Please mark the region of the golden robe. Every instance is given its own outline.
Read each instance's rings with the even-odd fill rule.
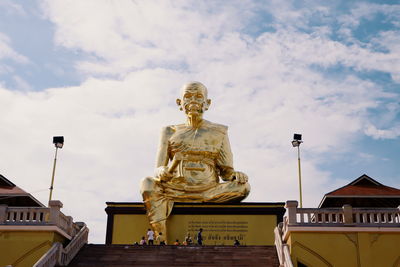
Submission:
[[[238,202],[246,197],[250,191],[250,187],[248,183],[240,183],[234,179],[232,175],[233,171],[233,158],[227,133],[227,127],[204,120],[203,120],[197,129],[184,124],[169,126],[162,129],[161,138],[157,159],[157,167],[166,166],[171,163],[175,156],[179,154],[180,160],[176,168],[172,172],[173,176],[169,181],[164,182],[152,177],[148,177],[143,180],[141,188],[150,223],[155,223],[166,219],[169,215],[172,209],[174,201],[179,202]],[[225,182],[220,183],[220,176]]]

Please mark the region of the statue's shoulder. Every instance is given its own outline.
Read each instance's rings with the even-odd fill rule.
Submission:
[[[221,133],[226,134],[229,127],[221,124],[214,123],[206,120],[204,120],[204,127],[208,128],[212,130],[214,130]]]
[[[176,130],[178,125],[170,125],[163,127],[161,130],[161,134],[164,135],[169,136],[173,134]]]

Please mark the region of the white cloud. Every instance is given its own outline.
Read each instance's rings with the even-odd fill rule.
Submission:
[[[70,48],[82,50],[96,55],[96,59],[81,62],[78,66],[84,71],[97,71],[104,74],[104,69],[107,65],[108,72],[121,74],[133,69],[141,68],[148,65],[159,65],[182,64],[190,54],[197,53],[192,45],[203,41],[207,42],[207,38],[219,38],[226,32],[239,27],[241,18],[239,9],[223,5],[214,4],[210,6],[194,1],[189,4],[185,2],[167,1],[121,1],[117,3],[92,1],[79,2],[73,1],[47,1],[44,7],[50,19],[58,26],[55,39],[57,44]],[[239,7],[245,5],[246,1],[236,1]],[[88,9],[92,11],[91,16],[87,16]]]
[[[396,138],[400,136],[400,125],[396,125],[396,126],[385,129],[379,129],[375,126],[371,124],[367,124],[365,130],[366,135],[373,137],[375,139],[392,139]]]
[[[24,56],[16,52],[11,46],[11,41],[9,37],[5,34],[0,32],[0,60],[9,59],[10,59],[18,63],[25,64],[29,62],[29,60]]]
[[[350,14],[343,15],[338,18],[340,22],[342,22],[344,26],[352,28],[358,27],[363,20],[371,20],[375,18],[379,14],[384,14],[384,22],[389,22],[394,24],[397,23],[400,16],[400,5],[395,5],[381,4],[360,2],[356,3],[350,12]]]
[[[15,2],[16,1],[7,0],[3,0],[1,1],[0,2],[0,8],[4,10],[6,14],[7,13],[12,15],[16,14],[22,16],[26,15],[26,13],[23,7]]]
[[[4,33],[0,32],[0,75],[8,75],[15,72],[14,68],[7,60],[18,64],[25,64],[29,63],[29,59],[15,51],[12,47],[11,39]],[[18,88],[25,90],[30,89],[30,87],[21,77],[17,75],[13,75],[13,79],[16,83]]]
[[[310,65],[314,64],[327,67],[339,64],[359,70],[375,70],[391,73],[396,80],[400,67],[400,56],[394,49],[392,53],[375,52],[366,48],[361,44],[348,45],[328,39],[324,33],[327,29],[310,34],[302,33],[292,29],[278,27],[277,32],[265,34],[256,40],[242,33],[242,28],[248,21],[248,17],[239,15],[242,8],[251,15],[255,6],[234,8],[228,6],[220,7],[211,13],[201,4],[188,7],[183,1],[177,4],[167,1],[156,2],[152,1],[134,2],[121,1],[118,5],[107,1],[100,4],[96,1],[75,2],[49,1],[46,6],[46,11],[49,17],[57,26],[56,43],[68,48],[79,49],[96,56],[92,59],[80,61],[76,66],[85,73],[122,75],[138,69],[154,66],[179,69],[183,66],[194,71],[204,67],[202,62],[207,63],[211,61],[215,63],[231,61],[237,62],[240,57],[248,58],[250,52],[253,57],[268,56],[263,59],[267,61],[276,56],[280,62]],[[381,45],[393,48],[397,42],[392,34],[386,33],[386,40],[379,39]],[[269,50],[271,44],[278,47],[280,55],[258,52],[257,48],[265,46]],[[294,11],[300,14],[292,18],[297,22],[310,18],[309,9]],[[354,12],[358,21],[367,15],[360,11],[367,9],[360,6]],[[314,11],[328,13],[327,8],[317,6]],[[279,18],[279,11],[275,11],[277,18],[281,23],[288,22]],[[274,9],[290,9],[291,7],[279,7],[268,5]],[[94,14],[87,16],[87,10],[95,10]],[[300,16],[307,16],[301,20]],[[381,12],[386,11],[380,7]]]
[[[23,90],[25,91],[32,90],[32,88],[30,84],[22,78],[21,77],[17,75],[13,75],[13,77],[12,77],[16,85],[15,88],[19,90]]]

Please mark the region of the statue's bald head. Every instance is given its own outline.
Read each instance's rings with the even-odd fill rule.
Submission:
[[[190,91],[191,92],[197,91],[201,91],[205,98],[206,100],[208,96],[208,91],[206,87],[202,83],[195,81],[187,83],[183,87],[182,85],[181,92],[182,97],[186,92]]]
[[[181,88],[181,99],[177,99],[176,102],[182,111],[183,109],[186,114],[193,114],[195,113],[200,114],[207,110],[211,102],[208,98],[208,91],[206,87],[202,83],[198,82],[190,82],[186,84]]]

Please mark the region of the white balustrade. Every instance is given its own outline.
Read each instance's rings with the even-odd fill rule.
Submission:
[[[368,226],[385,226],[390,227],[394,226],[396,227],[400,226],[400,208],[354,208],[349,205],[344,205],[343,208],[297,208],[297,201],[289,201],[286,203],[287,213],[287,217],[285,221],[285,225],[295,225],[310,226],[314,225],[325,226],[343,226],[347,225]]]
[[[0,205],[0,225],[55,225],[61,229],[66,233],[71,236],[76,235],[81,228],[73,222],[73,217],[64,215],[60,210],[62,207],[62,202],[55,200],[49,202],[49,207],[9,207],[6,205]]]
[[[46,223],[46,217],[48,217],[49,212],[49,208],[35,208],[15,207],[8,207],[6,210],[6,214],[2,223],[0,220],[0,225],[1,223],[12,224],[39,224]]]
[[[65,215],[62,213],[59,214],[58,226],[62,229],[69,234],[72,233],[72,229],[70,227],[70,221],[69,217]]]
[[[80,227],[78,232],[75,236],[65,248],[63,248],[62,244],[57,242],[53,244],[53,245],[36,263],[33,267],[46,267],[63,266],[67,266],[72,260],[79,251],[88,241],[88,236],[89,230],[84,223],[79,223],[78,227]]]
[[[307,231],[311,230],[311,227],[321,226],[329,228],[330,227],[345,227],[349,226],[354,227],[393,227],[393,229],[400,226],[400,206],[397,208],[354,208],[349,205],[345,205],[341,208],[298,208],[298,201],[287,201],[285,207],[287,210],[287,214],[283,217],[283,221],[275,230],[275,244],[280,264],[280,266],[291,267],[293,266],[290,258],[289,246],[284,241],[283,237],[287,238],[287,233],[293,225],[293,229],[297,226],[306,227],[310,227],[305,229]]]
[[[62,246],[61,243],[57,242],[52,245],[52,247],[32,266],[35,267],[53,267],[57,264]]]
[[[281,222],[274,230],[275,238],[275,245],[277,252],[280,265],[280,266],[289,267],[293,267],[293,264],[290,255],[289,248],[287,244],[283,242],[282,237],[282,231],[281,227],[283,226]]]
[[[290,255],[289,246],[286,244],[284,244],[283,247],[283,254],[285,258],[284,267],[293,267],[293,263],[292,263]]]
[[[89,230],[84,223],[82,227],[80,230],[75,236],[74,238],[61,252],[59,261],[61,266],[67,266],[72,260],[82,247],[88,242],[88,238]]]
[[[53,200],[49,202],[49,207],[9,207],[6,205],[0,205],[0,225],[26,225],[45,226],[54,225],[56,226],[72,237],[67,247],[63,248],[62,244],[55,242],[46,254],[41,257],[34,267],[52,267],[56,265],[67,266],[69,263],[82,247],[88,240],[88,234],[89,230],[83,222],[74,223],[72,216],[67,216],[60,211],[63,205],[59,200]]]

